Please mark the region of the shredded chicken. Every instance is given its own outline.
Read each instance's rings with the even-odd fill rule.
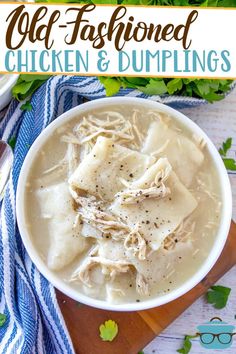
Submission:
[[[85,198],[87,197],[81,197],[77,196],[76,201],[80,206],[78,210],[79,215],[81,216],[82,220],[101,231],[104,236],[112,237],[113,239],[118,240],[120,239],[129,232],[129,227],[110,213],[103,211],[103,203],[96,201],[96,197]]]
[[[84,117],[81,123],[77,125],[74,129],[74,133],[79,140],[80,146],[91,141],[94,143],[98,136],[102,135],[113,139],[114,141],[118,141],[121,139],[132,141],[134,140],[134,136],[132,132],[132,127],[131,123],[127,120],[122,115],[117,112],[107,112],[103,113],[108,117],[105,119],[98,119],[91,115],[87,116],[89,117]]]
[[[139,293],[141,295],[145,295],[145,296],[149,295],[149,287],[148,283],[145,278],[141,273],[137,273],[136,280],[136,289],[137,293]]]
[[[115,298],[118,297],[124,297],[126,294],[124,290],[120,288],[118,288],[110,287],[109,284],[107,284],[106,289],[107,297],[107,301],[111,303],[115,302],[114,301],[114,296]]]
[[[159,170],[154,179],[147,188],[143,189],[143,188],[132,189],[132,185],[131,184],[129,188],[117,193],[115,197],[120,199],[122,204],[133,204],[138,202],[142,202],[144,200],[152,198],[159,199],[164,198],[170,194],[171,193],[170,188],[166,187],[164,183],[168,178],[170,174],[171,170],[171,166],[167,166],[166,168]],[[123,180],[123,184],[125,184],[124,182]]]
[[[114,261],[107,259],[103,257],[89,257],[85,259],[85,260],[77,270],[73,273],[71,278],[70,281],[74,281],[79,280],[85,285],[89,287],[92,287],[91,275],[91,271],[94,267],[99,266],[103,267],[102,268],[102,273],[110,276],[111,280],[114,280],[117,274],[121,273],[125,273],[129,271],[130,265],[130,263],[124,260]]]
[[[198,184],[197,191],[203,193],[205,193],[213,202],[217,203],[219,199],[218,195],[212,192],[212,181],[208,181],[208,183],[204,182],[203,181],[202,179],[198,177],[196,180]]]
[[[68,164],[68,177],[70,177],[76,169],[79,163],[78,148],[75,144],[71,143],[68,143],[67,154],[66,152],[66,157]]]
[[[69,144],[70,143],[80,145],[80,141],[73,133],[69,133],[67,135],[63,135],[61,138],[61,141]]]
[[[145,260],[146,259],[146,255],[147,247],[146,242],[142,235],[140,234],[139,229],[139,225],[137,225],[134,229],[134,230],[129,233],[126,237],[124,241],[124,246],[128,251],[132,251],[134,254],[134,255],[138,254],[138,258],[141,260]]]
[[[133,204],[139,202],[143,202],[141,201],[148,199],[146,198],[151,198],[160,199],[165,197],[171,193],[170,189],[163,184],[162,186],[151,187],[146,189],[137,189],[133,190],[131,189],[125,190],[116,194],[115,197],[118,197],[121,201],[122,204]]]
[[[177,243],[180,242],[185,242],[189,240],[190,240],[190,238],[195,229],[195,222],[190,222],[187,218],[187,220],[181,222],[179,226],[175,229],[173,233],[169,234],[165,239],[163,243],[163,246],[165,250],[170,250],[174,249]]]

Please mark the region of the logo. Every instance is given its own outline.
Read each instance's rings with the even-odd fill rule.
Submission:
[[[207,349],[226,349],[230,347],[232,345],[233,337],[236,333],[233,332],[235,328],[235,326],[234,326],[222,321],[222,319],[218,317],[213,317],[210,321],[198,326],[197,329],[200,331],[196,334],[200,337],[200,342],[202,346],[203,347]]]

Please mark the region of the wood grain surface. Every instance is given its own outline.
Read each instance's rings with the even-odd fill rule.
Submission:
[[[214,267],[209,273],[196,287],[180,298],[168,304],[153,309],[142,311],[125,313],[100,310],[89,307],[84,305],[80,306],[73,300],[58,291],[57,295],[60,306],[77,354],[136,354],[143,348],[157,335],[170,324],[187,308],[198,298],[205,293],[210,286],[214,283],[236,264],[236,225],[232,222],[229,236],[224,249],[219,259]],[[113,319],[119,326],[119,333],[115,340],[111,343],[102,341],[99,337],[99,325],[108,319]]]

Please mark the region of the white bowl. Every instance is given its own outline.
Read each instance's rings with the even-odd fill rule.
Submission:
[[[15,74],[5,74],[2,76],[0,76],[0,110],[1,110],[6,107],[9,103],[12,97],[11,91],[13,87],[17,81],[19,75]]]
[[[213,144],[204,132],[193,122],[181,113],[165,105],[148,100],[136,98],[121,97],[119,98],[106,98],[93,101],[80,105],[65,113],[49,125],[39,136],[31,147],[22,167],[18,183],[16,202],[16,208],[18,224],[21,236],[24,244],[29,255],[41,273],[58,289],[70,297],[82,303],[95,307],[109,310],[122,311],[133,311],[151,308],[165,304],[179,297],[189,291],[203,279],[214,265],[221,253],[225,244],[228,234],[231,221],[232,211],[232,201],[230,184],[226,169],[218,152]],[[192,131],[203,138],[207,144],[208,149],[214,163],[218,171],[221,189],[222,203],[222,207],[221,222],[215,240],[214,244],[207,258],[194,275],[180,286],[167,294],[150,299],[145,301],[125,304],[114,305],[101,300],[97,300],[89,297],[72,288],[66,284],[49,269],[40,257],[38,251],[34,246],[26,226],[24,201],[25,189],[28,174],[37,153],[54,130],[66,122],[72,119],[79,114],[84,113],[89,110],[93,109],[103,108],[113,104],[121,106],[132,104],[136,106],[147,107],[147,109],[154,109],[172,116]]]

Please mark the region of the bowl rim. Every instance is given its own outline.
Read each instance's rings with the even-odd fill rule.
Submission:
[[[7,77],[7,79],[5,83],[4,83],[2,87],[0,85],[0,97],[9,92],[17,81],[19,76],[19,74],[8,73],[6,74],[1,74],[5,77]]]
[[[25,247],[32,261],[43,275],[54,286],[59,290],[71,298],[84,304],[105,310],[120,311],[138,311],[152,308],[163,305],[176,299],[185,294],[197,285],[207,274],[212,268],[221,254],[227,239],[230,227],[232,214],[232,196],[230,183],[227,171],[221,158],[216,148],[210,139],[197,124],[180,112],[170,107],[158,102],[141,98],[131,97],[114,97],[99,99],[87,102],[75,107],[64,113],[48,125],[40,134],[31,146],[22,166],[17,186],[16,203],[16,213],[18,226],[21,237]],[[89,110],[111,105],[123,105],[146,106],[147,109],[154,109],[169,115],[185,126],[191,131],[202,137],[206,141],[209,153],[218,172],[220,183],[222,202],[221,220],[213,246],[206,259],[194,274],[182,284],[168,293],[144,301],[120,304],[113,304],[109,303],[104,300],[98,300],[88,296],[72,288],[62,281],[49,269],[40,257],[34,245],[26,226],[24,196],[26,181],[31,166],[38,151],[54,130],[65,123],[75,118],[76,114],[80,114]]]

